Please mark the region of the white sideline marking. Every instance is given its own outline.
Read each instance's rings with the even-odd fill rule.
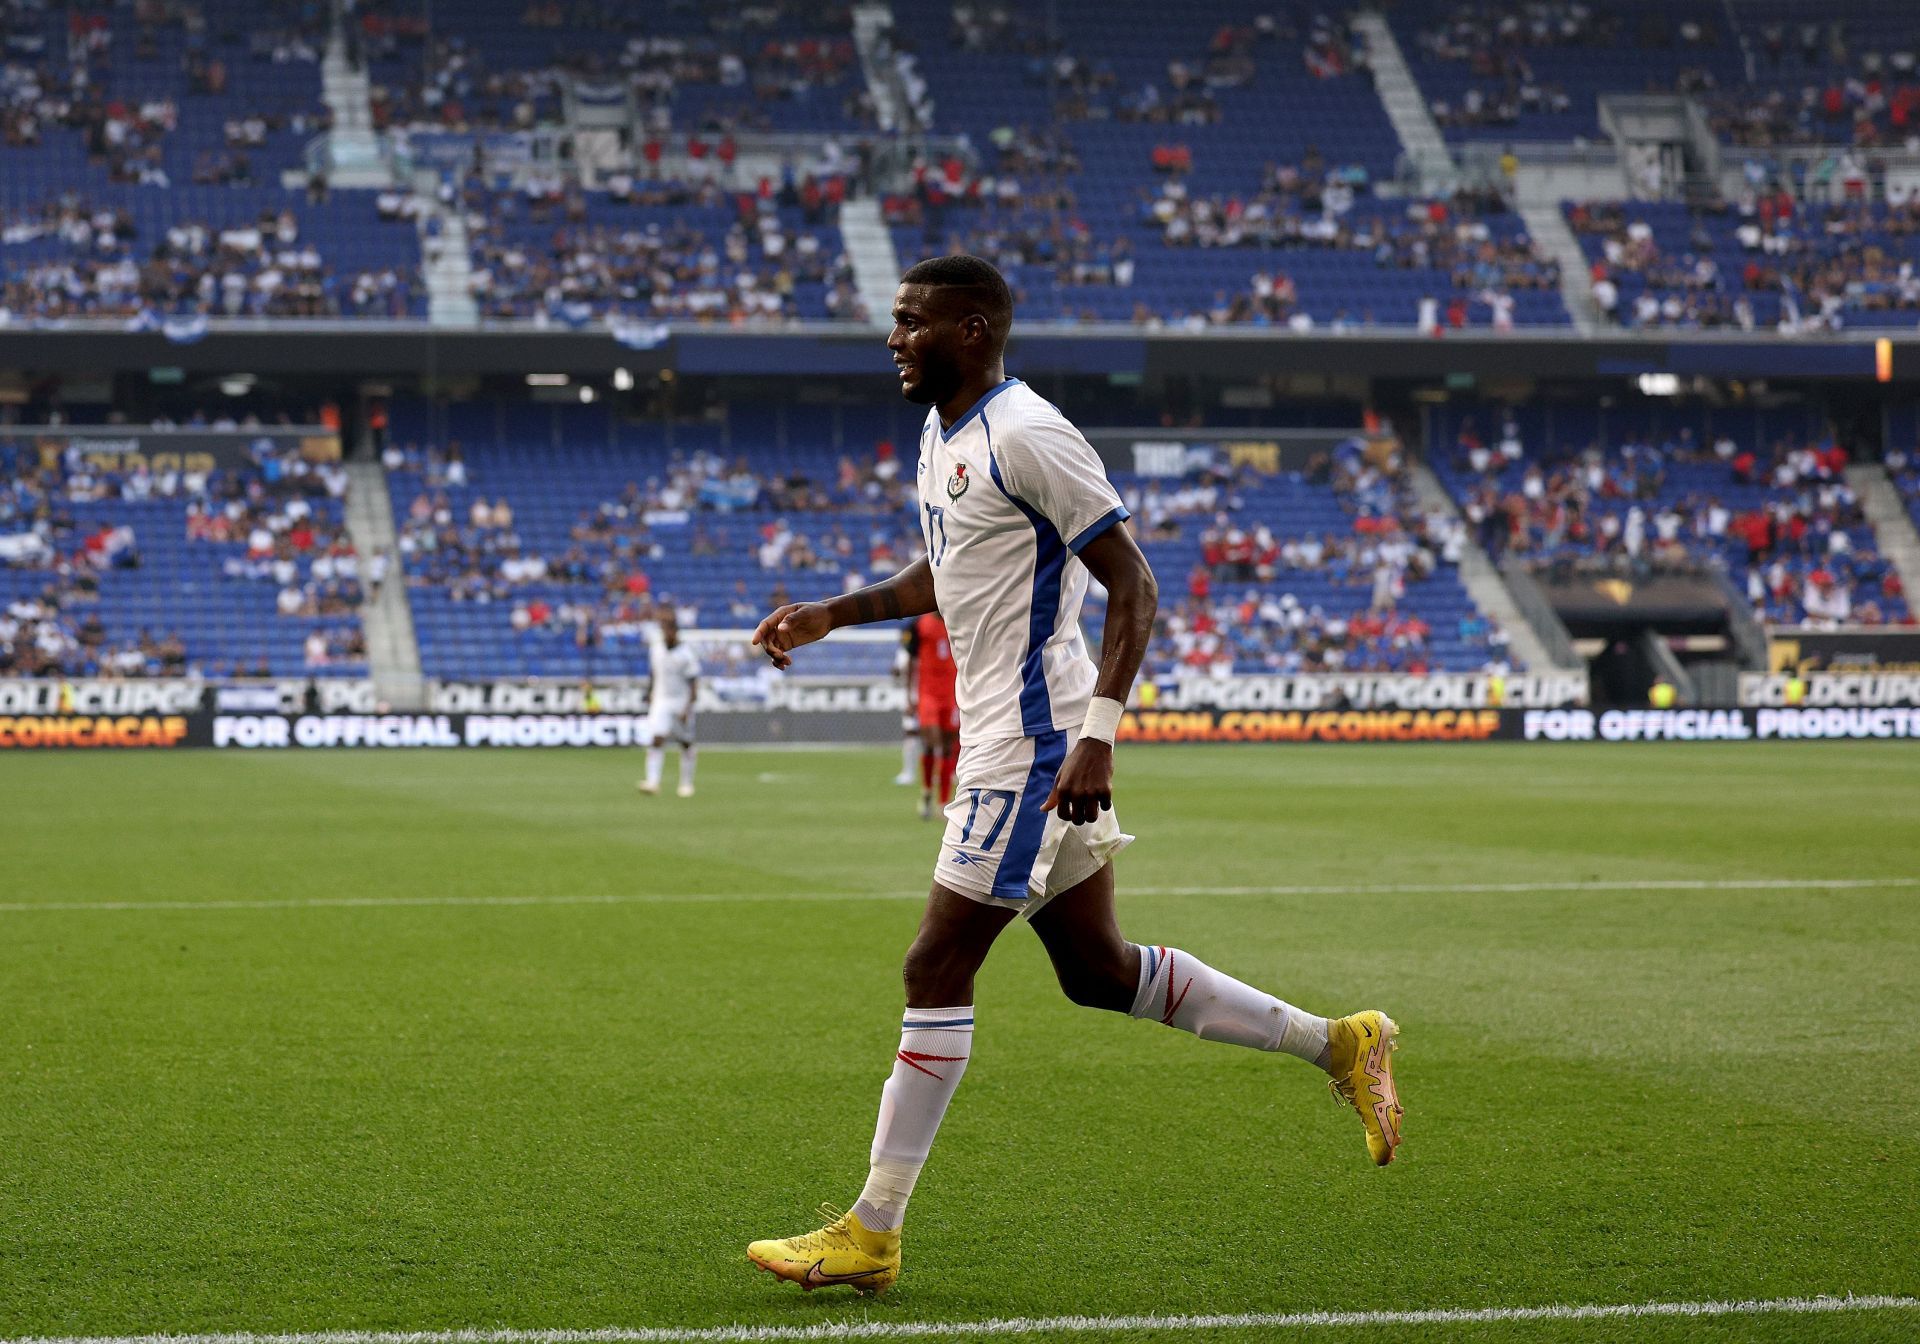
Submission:
[[[1662,879],[1525,883],[1438,884],[1402,884],[1355,886],[1321,885],[1221,887],[1213,886],[1145,888],[1123,887],[1120,894],[1176,896],[1197,895],[1317,895],[1485,894],[1543,892],[1806,890],[1842,890],[1920,886],[1920,877],[1897,876],[1881,878],[1740,879]]]
[[[0,913],[59,911],[277,910],[282,909],[560,906],[805,901],[922,901],[925,892],[785,892],[646,893],[477,896],[453,895],[233,899],[168,901],[132,900],[49,902],[0,902]],[[1122,887],[1122,896],[1282,896],[1315,895],[1358,896],[1421,894],[1522,894],[1530,892],[1605,892],[1889,889],[1920,886],[1920,877],[1897,876],[1876,878],[1595,880],[1574,882],[1443,884]]]
[[[83,1337],[25,1337],[0,1344],[757,1344],[761,1341],[893,1339],[969,1336],[1015,1336],[1050,1333],[1284,1329],[1672,1317],[1695,1318],[1781,1314],[1792,1315],[1920,1309],[1920,1297],[1860,1296],[1463,1309],[1179,1315],[1017,1317],[945,1322],[846,1321],[797,1326],[726,1326],[707,1328],[610,1328],[591,1330],[476,1329],[406,1332],[348,1330],[276,1334],[228,1333]]]

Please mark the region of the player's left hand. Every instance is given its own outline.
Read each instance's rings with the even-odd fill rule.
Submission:
[[[790,652],[795,648],[824,638],[832,630],[832,622],[825,603],[789,603],[780,607],[763,619],[753,635],[752,644],[763,649],[776,668],[785,670],[791,666]]]
[[[1095,739],[1081,739],[1074,747],[1058,772],[1043,811],[1057,810],[1057,815],[1074,825],[1094,821],[1101,811],[1112,809],[1111,788],[1113,765],[1113,748],[1111,744]]]

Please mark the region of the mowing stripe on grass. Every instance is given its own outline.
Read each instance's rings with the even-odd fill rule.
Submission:
[[[921,901],[924,891],[881,892],[793,892],[631,893],[481,896],[459,895],[230,899],[169,901],[137,900],[0,902],[0,914],[59,911],[278,910],[356,908],[568,906],[730,902],[827,901]],[[1122,896],[1288,896],[1311,895],[1360,896],[1423,894],[1522,894],[1532,892],[1605,892],[1811,890],[1868,890],[1920,886],[1920,877],[1899,876],[1872,878],[1601,880],[1566,882],[1450,884],[1219,886],[1121,886]]]
[[[275,1334],[229,1333],[78,1337],[27,1337],[0,1344],[756,1344],[760,1341],[852,1340],[1071,1333],[1325,1328],[1675,1317],[1692,1318],[1781,1314],[1790,1315],[1920,1309],[1920,1298],[1892,1296],[1829,1297],[1428,1310],[1170,1315],[1019,1317],[969,1321],[921,1322],[853,1321],[797,1326],[726,1326],[706,1328],[609,1328],[593,1330],[472,1329],[436,1331],[330,1331]]]

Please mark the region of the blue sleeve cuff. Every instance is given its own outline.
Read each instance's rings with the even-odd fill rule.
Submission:
[[[1124,505],[1119,505],[1090,524],[1068,542],[1069,549],[1077,555],[1089,544],[1117,523],[1127,520],[1131,515]]]

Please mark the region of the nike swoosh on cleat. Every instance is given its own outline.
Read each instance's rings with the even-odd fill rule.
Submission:
[[[802,1281],[807,1287],[815,1287],[850,1283],[869,1278],[883,1272],[882,1268],[846,1274],[827,1275],[821,1273],[821,1266],[825,1261],[816,1261],[808,1270]]]

